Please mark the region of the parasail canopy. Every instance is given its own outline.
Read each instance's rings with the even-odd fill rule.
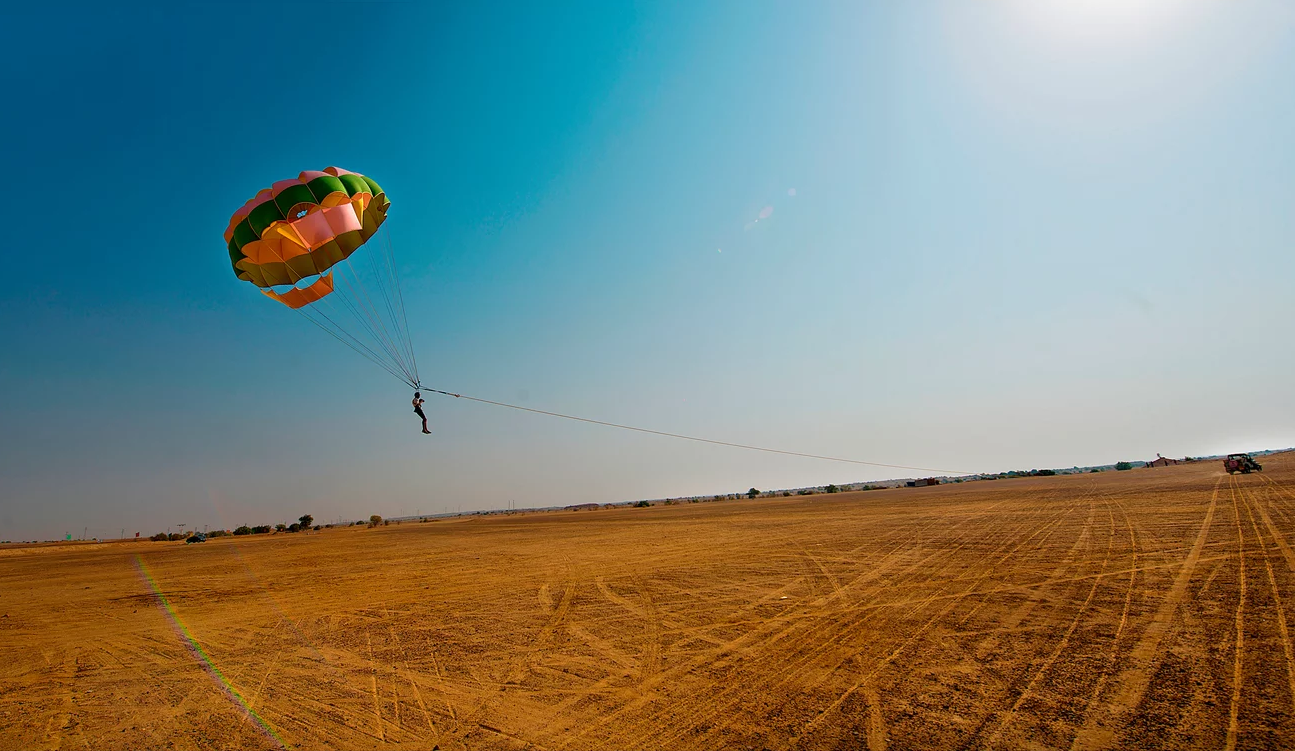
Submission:
[[[235,276],[258,287],[262,293],[296,311],[409,385],[418,388],[418,376],[394,254],[389,242],[371,241],[385,222],[390,202],[377,182],[363,175],[333,166],[321,171],[303,171],[295,178],[279,181],[261,190],[233,214],[224,234]],[[352,256],[368,260],[357,269],[351,262]]]

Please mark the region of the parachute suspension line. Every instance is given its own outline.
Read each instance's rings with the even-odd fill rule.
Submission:
[[[397,316],[393,290],[388,290],[383,276],[382,269],[378,261],[379,256],[387,259],[381,241],[376,241],[372,250],[366,255],[369,259],[371,269],[384,302],[387,312],[391,319],[393,331],[403,336],[399,336],[399,342],[402,346],[402,350],[411,366],[413,366],[412,347],[408,334],[408,327],[401,328],[401,318]],[[398,287],[395,282],[394,271],[386,275],[392,280],[393,286]],[[394,268],[394,259],[388,259],[389,268]]]
[[[399,350],[399,355],[392,354],[401,364],[402,369],[410,376],[412,380],[417,381],[417,370],[407,324],[402,327],[401,318],[397,316],[392,299],[393,294],[387,287],[388,280],[398,287],[393,270],[386,273],[380,266],[377,256],[383,256],[381,242],[376,242],[369,249],[368,256],[375,283],[381,296],[390,321],[390,332],[387,328],[387,319],[382,316],[379,308],[367,291],[359,273],[354,269],[349,256],[346,261],[373,316],[380,324],[381,328],[393,350]]]
[[[368,294],[348,258],[347,267],[355,278],[353,282],[344,276],[339,275],[354,299],[349,299],[345,296],[339,296],[339,300],[349,305],[353,314],[359,322],[366,326],[369,333],[388,355],[396,367],[412,380],[412,373],[399,352],[379,313],[373,305]]]
[[[361,339],[329,316],[322,308],[317,307],[310,306],[311,311],[329,323],[337,331],[336,335],[340,334],[364,349],[368,353],[369,359],[382,365],[382,369],[403,381],[408,381],[404,374],[399,372],[390,356],[384,357]],[[338,299],[356,321],[360,322],[361,328],[365,328],[363,319],[355,308],[355,304],[342,295],[338,295]],[[319,300],[324,303],[337,316],[337,308],[330,299],[333,295]],[[303,312],[308,308],[297,308]],[[374,334],[370,333],[370,338]]]
[[[389,230],[383,230],[383,236],[378,244],[378,251],[382,250],[384,241],[395,294],[394,296],[401,316],[401,320],[408,345],[410,358],[416,383],[418,379],[418,369],[416,358],[409,331],[407,311],[399,278],[399,273]]]
[[[392,324],[392,331],[396,334],[394,338],[400,349],[406,371],[412,372],[412,366],[409,357],[408,337],[402,334],[399,324],[399,320],[396,316],[389,293],[384,283],[375,257],[376,253],[371,251],[366,254],[369,259],[370,268],[377,282],[376,286],[381,296],[386,313]],[[347,258],[348,266],[350,265],[350,258]],[[377,308],[376,304],[372,307]]]
[[[526,407],[514,405],[450,392],[423,386],[421,390],[461,399],[538,414],[632,431],[710,444],[763,452],[838,462],[895,469],[902,469],[942,473],[950,475],[964,475],[973,473],[946,469],[882,463],[783,450],[716,440],[631,426]]]
[[[295,311],[330,335],[393,376],[412,387],[417,388],[415,384],[410,383],[405,377],[393,369],[361,342],[352,343],[338,333],[347,334],[333,323],[334,329],[330,328],[305,312],[304,308]],[[328,320],[332,322],[322,311],[314,311]]]
[[[312,308],[312,312],[317,314],[329,323],[328,327],[306,312],[306,308],[294,308],[297,312],[317,326],[393,376],[412,387],[416,388],[417,379],[400,372],[361,340],[341,326],[323,311],[312,306],[306,306]],[[284,263],[290,278],[295,276],[294,285],[306,277],[294,272],[282,255],[276,252],[276,256]],[[335,295],[327,295],[316,302],[322,301],[335,313],[337,312],[330,299]],[[352,313],[363,326],[363,319],[352,309]],[[351,301],[340,295],[336,295],[341,300],[349,304]],[[374,340],[379,338],[374,334]]]

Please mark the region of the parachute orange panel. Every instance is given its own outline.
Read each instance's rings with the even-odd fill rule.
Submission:
[[[314,302],[333,292],[334,288],[332,274],[325,274],[307,288],[294,288],[283,293],[277,293],[270,289],[262,289],[263,294],[281,302],[293,309],[297,309]]]
[[[368,177],[335,167],[329,167],[323,171],[305,171],[295,179],[280,181],[260,191],[232,216],[224,235],[235,275],[259,287],[269,296],[293,308],[301,308],[333,292],[332,276],[325,274],[331,267],[347,258],[373,236],[385,220],[390,203],[380,187]],[[305,288],[294,288],[298,283],[313,277],[320,278]],[[270,289],[276,286],[295,286],[285,293],[277,293]]]

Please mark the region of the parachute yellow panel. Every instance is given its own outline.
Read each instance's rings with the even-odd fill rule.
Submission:
[[[304,171],[296,178],[277,182],[260,191],[233,215],[225,232],[231,263],[236,277],[262,288],[266,295],[297,309],[318,300],[334,291],[331,276],[325,276],[329,269],[347,258],[374,235],[385,220],[390,202],[376,182],[363,175],[334,167],[320,171]],[[293,286],[312,277],[320,277],[307,287],[277,293],[269,288],[277,286]]]

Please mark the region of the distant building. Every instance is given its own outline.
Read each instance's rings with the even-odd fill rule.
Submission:
[[[1150,467],[1161,467],[1180,464],[1179,460],[1166,458],[1157,453],[1157,459],[1147,462],[1145,466]]]

